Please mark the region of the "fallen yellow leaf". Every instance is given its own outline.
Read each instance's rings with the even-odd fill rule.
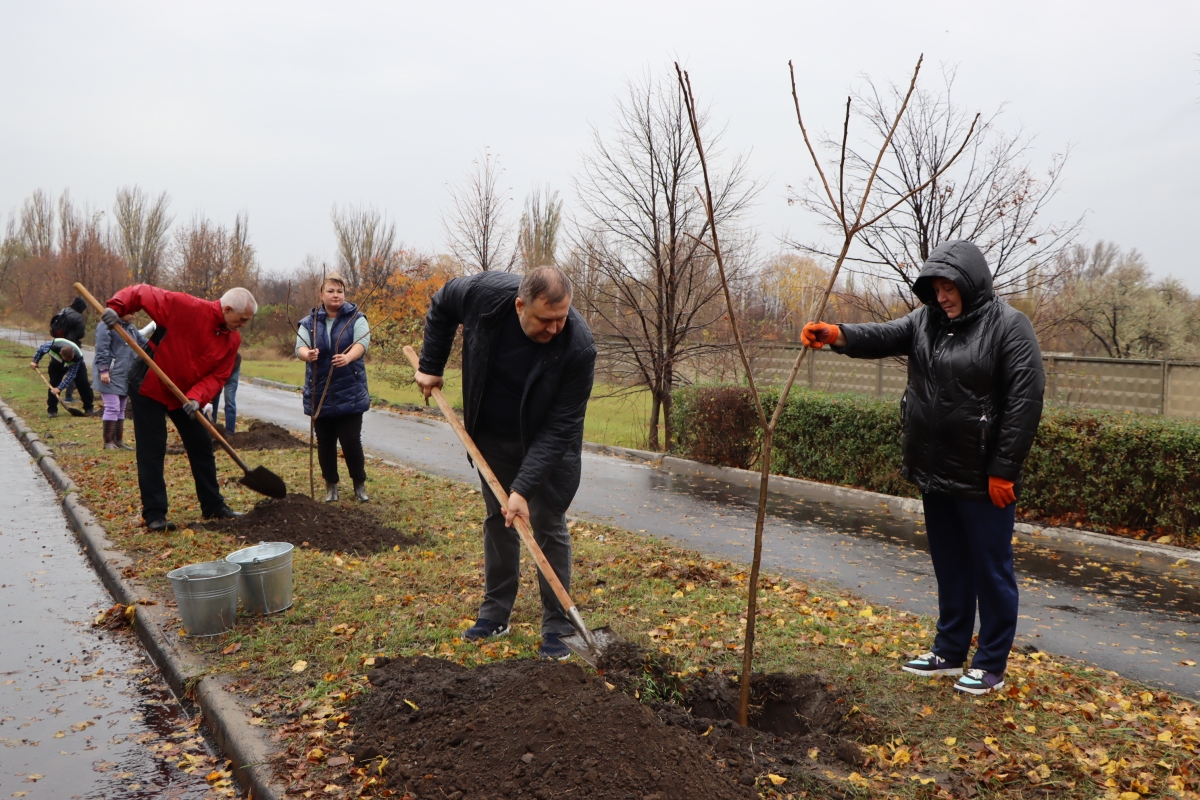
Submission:
[[[863,617],[870,617],[874,615],[873,609],[869,605],[859,612],[858,616]]]
[[[943,742],[948,746],[954,746],[957,742],[956,737],[946,737]]]
[[[1037,727],[1032,725],[1028,725],[1024,727],[1025,732],[1032,734],[1037,732]]]
[[[306,670],[308,666],[308,662],[304,660],[297,660],[292,666],[292,672],[300,673]]]
[[[709,736],[713,729],[714,729],[712,725],[708,726],[708,727],[705,732],[701,734],[701,737],[705,737]]]
[[[672,594],[672,598],[681,598],[685,595],[684,594],[681,590],[677,590]]]
[[[780,786],[787,782],[787,778],[773,773],[769,773],[768,778],[774,786]]]
[[[1156,739],[1161,742],[1170,742],[1172,739],[1172,733],[1169,731],[1165,731],[1158,734]]]
[[[405,699],[404,702],[414,710],[419,710],[419,706],[411,700]]]

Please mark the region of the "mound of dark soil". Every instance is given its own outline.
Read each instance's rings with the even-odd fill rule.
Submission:
[[[264,541],[281,541],[326,551],[372,553],[398,545],[406,548],[418,542],[416,538],[380,524],[368,513],[353,506],[320,502],[303,495],[290,493],[283,499],[264,499],[243,517],[208,523],[209,528],[230,531],[249,543]]]
[[[454,798],[458,800],[489,800],[520,796],[543,799],[564,796],[622,800],[632,797],[642,800],[748,800],[758,795],[748,786],[738,784],[739,775],[708,759],[709,747],[699,739],[669,726],[633,697],[607,688],[602,678],[591,677],[574,664],[527,660],[496,662],[471,670],[449,661],[421,657],[394,661],[368,675],[375,689],[353,715],[357,742],[356,761],[381,763],[389,787],[417,798]]]
[[[276,424],[259,420],[252,420],[248,428],[225,438],[235,450],[244,451],[281,450],[303,448],[309,446],[306,442],[293,435],[290,431]],[[214,448],[220,447],[214,439]]]

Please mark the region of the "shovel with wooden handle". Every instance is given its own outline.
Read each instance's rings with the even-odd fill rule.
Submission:
[[[58,396],[58,401],[67,411],[71,416],[78,417],[82,417],[87,416],[85,412],[78,408],[73,407],[65,398]],[[49,389],[54,388],[36,365],[33,368]]]
[[[287,493],[286,485],[281,477],[261,466],[251,469],[237,454],[202,411],[197,411],[195,418],[200,420],[209,433],[244,472],[239,482],[251,490],[269,497],[280,499],[285,497]],[[163,384],[184,404],[191,402],[188,398],[138,344],[134,338],[122,327],[118,325],[114,329],[149,367],[153,370]],[[106,309],[81,283],[75,283],[74,287],[100,315]]]
[[[578,634],[562,638],[563,642],[574,652],[590,664],[596,666],[606,647],[622,639],[605,626],[589,632],[578,610],[536,541],[530,524],[523,518],[517,517],[514,522],[519,535],[532,554],[539,570],[551,587]],[[440,409],[464,446],[503,509],[508,506],[508,495],[498,480],[440,389],[434,387],[432,394]],[[414,369],[419,369],[418,357],[413,347],[405,346],[402,350]]]

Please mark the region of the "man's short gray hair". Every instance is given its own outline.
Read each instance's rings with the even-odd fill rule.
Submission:
[[[248,313],[252,315],[258,311],[258,304],[250,291],[241,287],[235,287],[224,293],[220,299],[222,309],[229,308],[238,313]]]
[[[553,305],[573,296],[573,287],[571,281],[562,269],[553,265],[542,265],[529,270],[524,276],[521,282],[518,295],[525,304],[529,305],[539,298],[544,298],[547,303]]]

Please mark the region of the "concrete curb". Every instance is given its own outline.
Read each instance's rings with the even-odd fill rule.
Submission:
[[[771,475],[771,490],[794,498],[878,512],[882,511],[900,519],[923,522],[923,508],[920,499],[894,496],[863,490],[777,475]],[[1101,547],[1122,550],[1138,555],[1151,554],[1174,560],[1183,559],[1200,562],[1200,551],[1171,545],[1140,541],[1098,532],[1017,522],[1014,530],[1019,538],[1041,544],[1048,538],[1085,547]],[[656,468],[669,473],[707,478],[737,485],[758,487],[760,473],[744,469],[715,466],[663,454],[585,443],[585,450],[640,461],[653,462]]]
[[[297,392],[302,390],[302,387],[257,377],[249,378],[250,383],[255,385]]]
[[[0,399],[0,417],[26,447],[50,482],[63,496],[63,510],[103,584],[117,602],[137,606],[135,632],[176,695],[182,697],[191,691],[217,743],[232,762],[234,777],[259,800],[280,800],[284,795],[285,789],[272,781],[271,759],[276,755],[264,730],[248,725],[251,715],[236,696],[227,690],[228,676],[207,675],[208,665],[195,653],[185,649],[186,642],[174,635],[175,621],[165,607],[144,588],[124,578],[124,570],[132,565],[132,560],[122,552],[114,548],[105,531],[79,497],[77,486],[58,466],[50,450],[12,409]]]

